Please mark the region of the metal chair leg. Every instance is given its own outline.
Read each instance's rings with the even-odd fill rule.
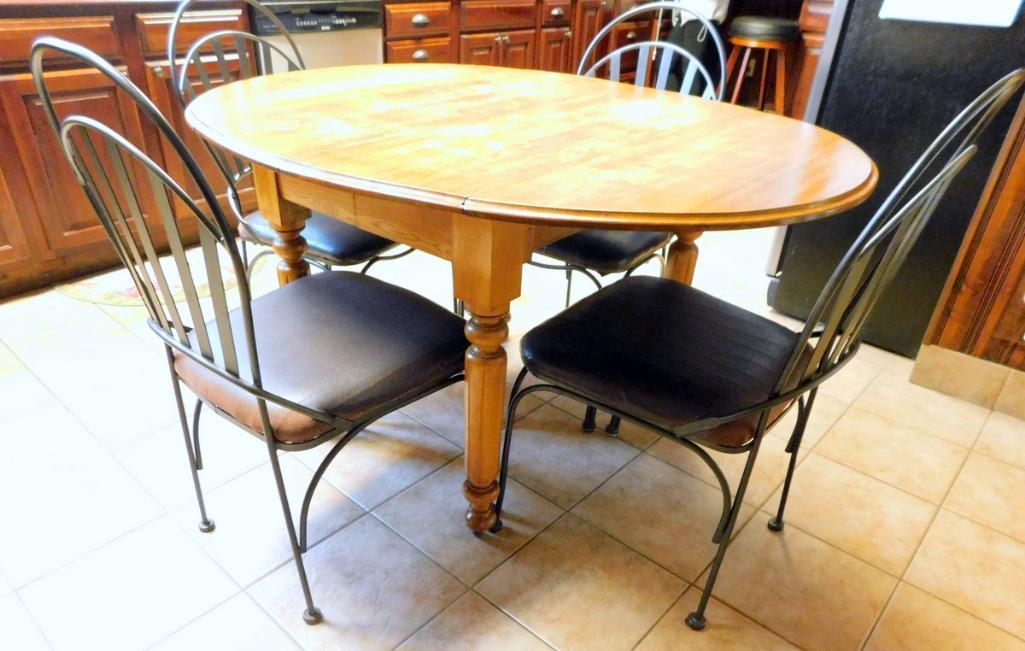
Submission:
[[[408,247],[408,248],[396,254],[390,255],[381,255],[375,256],[368,261],[359,273],[364,275],[368,273],[369,269],[378,262],[382,261],[399,259],[408,255],[414,251],[413,247]]]
[[[262,258],[273,254],[275,252],[271,249],[264,249],[251,258],[246,267],[247,280],[251,280],[252,273],[258,260]]]
[[[798,401],[798,419],[793,432],[788,442],[786,450],[790,455],[787,472],[781,494],[780,503],[776,515],[768,521],[767,526],[771,531],[778,532],[783,530],[784,526],[783,516],[797,462],[797,457],[817,390],[817,387],[809,392],[806,404],[803,397]]]
[[[323,619],[322,613],[314,605],[304,564],[291,513],[277,452],[272,443],[268,442],[268,446],[270,453],[270,462],[279,496],[293,555],[307,608],[303,614],[303,621],[309,625],[319,624]]]
[[[308,485],[301,508],[299,527],[299,550],[303,553],[307,552],[308,544],[307,527],[309,510],[315,490],[327,468],[344,446],[366,427],[368,423],[354,428],[342,436],[335,444],[319,465]]]
[[[571,302],[572,276],[572,271],[573,271],[571,267],[567,267],[565,272],[566,274],[566,288],[565,305],[564,307],[568,308]]]
[[[199,480],[196,456],[193,447],[180,386],[180,381],[174,368],[174,360],[170,347],[165,347],[168,362],[171,375],[173,388],[184,440],[201,518],[198,528],[204,533],[213,531],[216,525],[207,515],[201,485]]]
[[[520,392],[521,386],[527,374],[527,369],[523,368],[518,375],[512,388],[509,405],[507,410],[500,469],[499,488],[499,494],[495,504],[496,521],[490,530],[493,533],[498,533],[504,527],[500,518],[504,500],[507,481],[512,431],[515,420],[516,409],[522,396]]]
[[[202,406],[202,400],[197,398],[193,413],[192,428],[192,437],[196,463],[195,464],[197,470],[202,470],[203,466],[202,455],[199,438],[199,424]]]
[[[619,416],[611,416],[608,424],[605,429],[606,433],[611,436],[618,436],[620,430],[620,426],[621,420]]]
[[[597,408],[591,405],[587,405],[584,418],[582,422],[582,430],[585,432],[593,432],[596,428],[596,422]]]
[[[713,542],[719,543],[716,555],[711,565],[708,577],[697,608],[686,617],[685,622],[693,630],[702,630],[706,625],[704,614],[725,555],[726,550],[730,543],[733,530],[743,504],[743,500],[754,464],[765,431],[759,431],[752,447],[748,454],[748,458],[729,512],[729,517],[725,527],[717,531],[718,540],[713,536]],[[763,426],[758,429],[763,430]]]

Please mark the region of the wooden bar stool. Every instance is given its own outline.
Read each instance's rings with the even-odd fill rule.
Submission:
[[[730,27],[729,41],[732,46],[727,65],[727,87],[734,75],[738,60],[740,65],[729,101],[734,104],[738,102],[750,59],[755,50],[763,51],[757,107],[760,111],[764,109],[770,54],[774,54],[776,71],[775,86],[775,113],[785,114],[787,69],[794,47],[800,37],[800,31],[797,21],[779,18],[756,16],[742,16],[735,18]]]

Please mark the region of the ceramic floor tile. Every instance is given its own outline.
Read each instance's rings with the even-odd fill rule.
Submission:
[[[866,646],[866,651],[916,651],[920,649],[944,649],[952,651],[973,651],[983,649],[990,651],[1025,651],[1025,642],[1010,635],[906,583],[901,583]]]
[[[574,508],[573,513],[601,529],[634,550],[653,560],[687,581],[694,581],[712,560],[718,547],[710,541],[721,516],[723,504],[721,492],[686,473],[648,455],[640,455]],[[738,519],[737,530],[749,519],[755,509],[745,504]]]
[[[195,504],[195,493],[180,424],[177,422],[111,449],[111,453],[164,508],[173,509],[186,503]],[[202,489],[209,491],[269,460],[266,445],[240,428],[208,410],[204,410],[200,422],[200,447],[204,468],[199,472]]]
[[[944,503],[944,507],[977,522],[984,524],[1025,543],[1025,469],[1015,467],[979,453],[971,453]]]
[[[404,407],[400,410],[425,425],[461,449],[464,447],[465,429],[465,383],[459,383]],[[521,419],[545,402],[535,395],[528,395],[521,402],[517,412],[517,419]]]
[[[5,452],[0,458],[0,493],[6,496],[0,503],[0,521],[8,523],[10,531],[21,533],[0,536],[0,567],[14,587],[19,587],[159,516],[162,510],[92,437],[57,403],[40,404],[45,413],[2,423],[4,433],[30,432],[32,436],[5,436]]]
[[[1021,419],[1025,419],[1025,373],[1014,369],[1009,375],[994,405],[994,409]]]
[[[639,641],[684,590],[685,583],[573,515],[567,515],[542,533],[478,585],[477,591],[549,644],[560,649],[630,649]]]
[[[513,620],[475,593],[468,592],[410,638],[398,648],[402,651],[474,651],[480,649],[499,649],[511,651],[541,651],[550,648]]]
[[[298,650],[299,648],[270,617],[259,608],[248,595],[242,593],[233,597],[173,634],[154,647],[154,651],[193,651],[199,649],[216,649],[220,651],[273,651]]]
[[[586,433],[581,431],[579,421],[573,416],[548,404],[541,407],[517,423],[512,438],[510,457],[510,475],[563,508],[570,508],[640,452],[601,431]]]
[[[135,649],[151,645],[231,596],[238,589],[216,565],[167,519],[161,519],[124,536],[84,558],[60,569],[20,590],[21,599],[55,649]]]
[[[310,649],[389,649],[399,644],[463,594],[467,588],[369,514],[312,548],[304,557],[314,602],[323,613],[324,622],[310,627],[301,619],[305,606],[294,564],[288,563],[247,590],[303,648]]]
[[[1025,468],[1025,421],[994,410],[990,415],[975,446],[976,450],[1021,468]]]
[[[781,533],[773,533],[762,524],[753,522],[742,530],[728,550],[713,594],[723,602],[801,647],[812,649],[857,649],[865,639],[896,583],[896,579],[876,568],[792,526],[787,526]]]
[[[931,435],[924,430],[853,406],[841,418],[815,449],[816,453],[848,466],[936,504],[942,501],[968,453],[969,449]]]
[[[696,609],[701,595],[701,589],[692,586],[659,622],[637,647],[635,651],[675,651],[681,649],[719,651],[726,649],[756,649],[760,651],[796,651],[796,647],[760,625],[713,598],[709,601],[705,614],[707,624],[704,630],[697,632],[688,627],[685,622],[687,615]]]
[[[790,456],[785,451],[786,441],[780,437],[766,436],[760,448],[744,499],[745,503],[755,506],[761,506],[784,481]],[[667,437],[663,437],[650,448],[646,453],[679,468],[718,489],[719,485],[713,473],[695,453]],[[747,453],[735,454],[728,454],[706,449],[723,471],[732,492],[736,492],[748,457]],[[803,445],[799,455],[799,461],[809,452]]]
[[[1021,598],[1025,577],[1025,544],[942,508],[905,575],[905,581],[990,623],[1020,637],[1025,637],[1025,601]]]
[[[785,521],[895,576],[902,574],[935,515],[936,506],[859,472],[813,453],[797,468],[785,513]],[[780,496],[779,491],[769,502],[774,508]]]
[[[503,528],[499,534],[485,534],[478,539],[467,529],[464,519],[466,504],[460,489],[465,477],[463,457],[460,457],[377,508],[373,513],[380,519],[450,572],[468,584],[473,585],[563,513],[561,509],[513,480],[508,481],[507,495],[502,514]]]
[[[357,436],[339,453],[327,469],[324,476],[327,481],[344,492],[362,507],[370,510],[458,456],[461,450],[417,421],[398,411],[378,421]],[[333,446],[333,442],[296,454],[309,469],[314,470]]]
[[[849,408],[848,403],[824,393],[818,393],[802,438],[801,448],[802,452],[809,451],[816,446],[821,439]],[[797,421],[798,411],[796,405],[772,426],[768,433],[788,441],[792,434]]]
[[[989,409],[907,382],[889,374],[883,374],[855,401],[855,406],[895,421],[921,429],[929,433],[962,446],[969,447],[974,443],[989,413]]]
[[[648,448],[661,437],[658,433],[628,421],[621,421],[620,430],[617,436],[620,440],[642,450]],[[565,396],[560,395],[551,400],[551,404],[571,414],[581,421],[585,414],[586,408],[585,404],[571,399]],[[596,422],[597,426],[596,432],[603,432],[609,421],[610,415],[604,412],[599,412]]]
[[[0,597],[0,649],[8,649],[12,651],[27,651],[48,650],[50,647],[29,615],[25,610],[19,598],[13,592]]]
[[[901,377],[906,380],[909,376],[914,365],[915,360],[868,344],[863,343],[857,353],[858,357],[872,364],[881,368],[886,372]]]
[[[852,402],[865,392],[868,388],[881,374],[883,369],[879,366],[858,355],[849,362],[839,371],[820,385],[819,393],[825,394],[847,403]]]
[[[208,516],[216,522],[216,530],[206,533],[199,531],[197,510],[194,504],[183,505],[173,513],[176,522],[240,585],[246,586],[281,564],[291,560],[292,553],[271,466],[267,463],[206,494]],[[331,485],[322,481],[315,490],[308,519],[308,545],[312,546],[362,515],[364,511]],[[312,473],[293,458],[286,456],[280,462],[294,522],[298,525],[301,506]]]

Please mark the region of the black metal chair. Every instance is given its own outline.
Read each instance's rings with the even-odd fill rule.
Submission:
[[[177,9],[168,32],[167,55],[174,77],[174,87],[179,100],[184,107],[201,92],[236,79],[229,70],[236,61],[238,66],[237,79],[246,79],[260,74],[261,68],[274,55],[280,58],[289,71],[304,69],[305,65],[300,51],[291,35],[273,12],[256,0],[244,0],[248,5],[275,24],[285,39],[284,48],[249,32],[226,30],[209,33],[194,42],[179,62],[176,42],[179,27],[195,0],[184,0]],[[396,253],[388,255],[399,244],[313,210],[302,231],[308,247],[304,257],[309,263],[326,271],[335,266],[364,265],[359,273],[367,273],[376,262],[404,257],[414,250],[408,247]],[[249,162],[224,152],[204,141],[206,147],[228,182],[229,203],[239,223],[239,235],[243,241],[242,255],[250,271],[257,259],[273,254],[273,249],[267,248],[248,260],[247,242],[270,248],[278,237],[266,218],[258,211],[244,213],[238,191],[252,172]],[[216,66],[212,75],[207,66]],[[251,55],[259,52],[259,62]]]
[[[977,136],[1025,81],[1025,69],[1017,70],[993,85],[962,111],[918,160],[876,212],[836,268],[813,307],[805,327],[800,333],[673,280],[635,277],[612,284],[528,332],[520,342],[524,368],[514,383],[507,417],[496,513],[500,516],[508,472],[511,438],[517,405],[527,394],[550,390],[593,405],[658,432],[691,450],[711,469],[723,493],[722,511],[711,540],[718,545],[698,607],[685,620],[695,631],[705,627],[704,613],[732,533],[764,434],[789,409],[797,404],[798,418],[786,448],[790,458],[778,511],[768,524],[771,530],[780,531],[801,441],[820,384],[842,368],[858,351],[863,329],[877,303],[956,175],[974,155]],[[726,477],[705,448],[732,454],[749,454],[733,498]],[[542,382],[522,388],[528,371]]]
[[[312,599],[302,559],[307,546],[307,517],[314,491],[329,464],[349,441],[381,416],[461,380],[466,344],[461,319],[418,295],[360,273],[333,271],[305,278],[252,300],[244,266],[230,222],[216,201],[215,194],[186,145],[153,103],[113,66],[89,50],[60,39],[44,37],[32,45],[31,68],[42,105],[83,188],[149,312],[149,327],[163,341],[204,532],[215,529],[207,515],[199,480],[198,402],[191,436],[179,382],[186,384],[206,405],[266,444],[306,605],[304,620],[313,625],[322,619]],[[59,118],[43,73],[43,58],[50,51],[98,70],[132,101],[182,163],[186,179],[175,179],[134,144],[104,124],[83,115]],[[331,442],[332,446],[306,488],[296,531],[279,464],[277,450],[301,450]],[[206,312],[196,288],[195,263],[186,259],[181,223],[194,222],[198,230],[204,270],[210,295]],[[185,295],[185,309],[177,305],[157,255],[159,240],[166,239]],[[235,280],[240,307],[229,309],[226,278]],[[183,187],[197,187],[201,199],[193,199]],[[221,261],[226,258],[231,270],[222,272]]]
[[[651,87],[661,90],[678,87],[679,93],[698,95],[705,99],[721,101],[725,87],[725,48],[713,22],[674,0],[659,0],[633,7],[614,18],[597,33],[583,53],[577,69],[577,75],[596,77],[599,73],[613,81],[621,81],[624,55],[636,56],[634,85]],[[586,276],[600,290],[603,286],[598,277],[623,272],[627,278],[639,267],[652,259],[660,263],[660,275],[665,272],[666,250],[672,237],[668,232],[589,229],[574,234],[547,245],[538,252],[545,256],[557,260],[562,264],[553,264],[532,260],[531,266],[564,271],[566,278],[566,307],[570,306],[573,272]],[[599,57],[594,56],[606,38],[620,24],[648,16],[652,23],[652,39],[656,39],[666,11],[673,13],[673,20],[691,20],[699,22],[714,46],[718,57],[718,78],[714,78],[705,65],[692,53],[671,42],[663,40],[648,40],[627,44]],[[588,404],[582,424],[584,431],[593,431],[596,427],[597,409]],[[618,417],[612,416],[605,430],[612,435],[618,434],[620,422]]]

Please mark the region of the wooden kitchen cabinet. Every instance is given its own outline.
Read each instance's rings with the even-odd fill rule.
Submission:
[[[539,44],[539,59],[538,68],[547,71],[570,73],[575,72],[575,68],[572,56],[572,33],[569,27],[563,28],[546,28],[541,30],[541,36]]]
[[[491,65],[496,66],[501,64],[502,35],[497,33],[486,33],[460,36],[460,49],[459,62],[464,64],[483,65]]]
[[[534,30],[520,30],[505,33],[503,41],[500,61],[499,65],[516,68],[526,69],[535,68],[535,62],[537,37]]]
[[[151,96],[189,143],[217,191],[225,187],[220,174],[191,130],[186,128],[171,86],[164,42],[177,2],[101,0],[72,4],[8,0],[0,5],[0,298],[117,264],[114,250],[79,185],[42,110],[28,67],[30,44],[42,35],[55,35],[86,46],[120,67],[130,80]],[[45,60],[47,80],[60,114],[78,113],[93,117],[121,133],[181,181],[180,163],[163,150],[155,129],[137,111],[133,103],[106,78],[70,59],[49,55]],[[212,1],[190,15],[181,32],[182,49],[201,34],[224,29],[248,29],[248,16],[238,3]],[[147,184],[139,184],[142,207],[148,221],[156,218]],[[256,205],[249,192],[243,194],[247,209]],[[159,245],[160,229],[153,232]]]
[[[572,27],[574,41],[571,58],[575,66],[580,64],[584,51],[604,25],[609,13],[607,0],[576,0],[573,16]],[[600,52],[595,54],[600,57]],[[592,62],[597,59],[593,57]]]

